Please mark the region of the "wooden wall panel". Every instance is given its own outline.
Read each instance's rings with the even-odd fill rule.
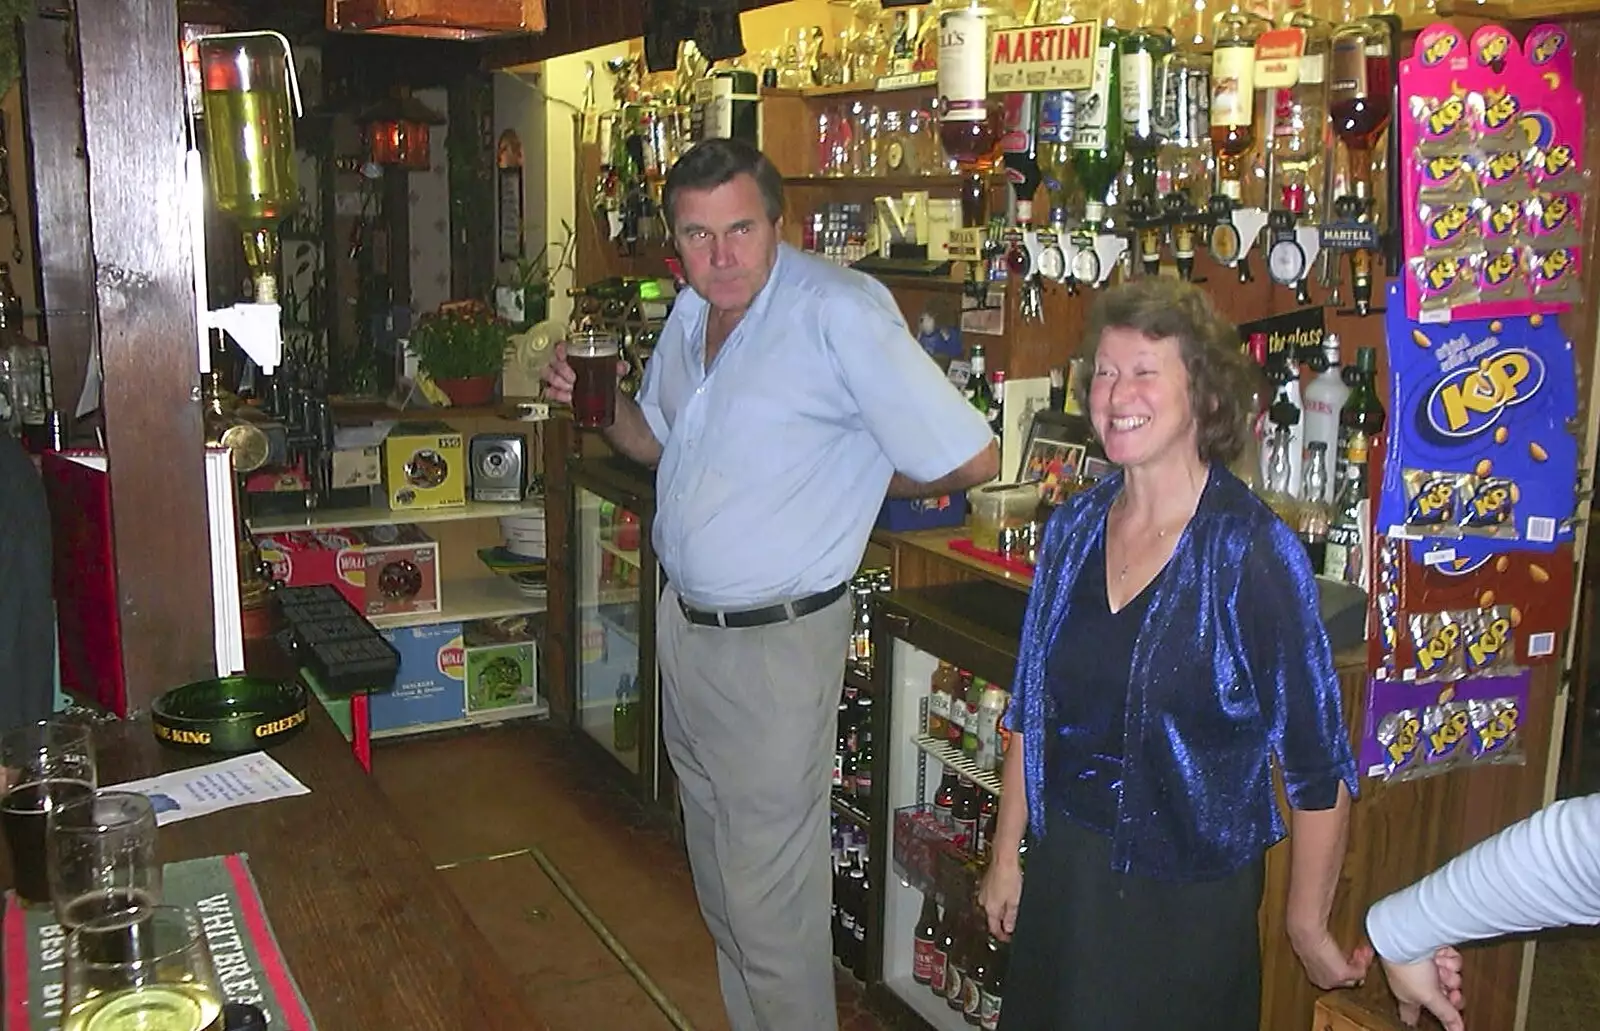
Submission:
[[[1580,784],[1580,766],[1583,760],[1584,721],[1590,693],[1589,674],[1595,663],[1596,591],[1600,589],[1600,551],[1600,533],[1591,517],[1587,526],[1579,526],[1579,535],[1589,539],[1580,551],[1584,559],[1578,589],[1578,607],[1583,617],[1576,625],[1570,696],[1565,710],[1563,786],[1575,790]],[[1588,453],[1579,458],[1585,488],[1594,488],[1597,457],[1594,448],[1599,413],[1589,407],[1595,384],[1596,349],[1600,344],[1600,304],[1595,303],[1600,290],[1600,278],[1590,272],[1585,291],[1585,302],[1562,320],[1573,341],[1579,376],[1580,422],[1587,431]],[[1565,26],[1572,35],[1575,53],[1588,56],[1600,52],[1600,23],[1590,20],[1568,22]],[[1600,62],[1579,60],[1576,70],[1577,81],[1587,99],[1600,98]],[[1584,168],[1600,168],[1600,133],[1590,130],[1584,145]],[[1587,255],[1600,254],[1600,219],[1589,218],[1585,242]],[[1591,178],[1587,199],[1589,212],[1596,211],[1597,195]]]
[[[121,3],[79,5],[77,40],[82,63],[85,142],[89,153],[88,190],[105,385],[104,408],[125,672],[131,705],[142,707],[163,690],[213,673],[212,611],[192,269],[183,204],[184,115],[175,6],[168,0],[125,0]]]
[[[574,517],[574,493],[569,474],[569,461],[575,456],[578,436],[569,417],[555,417],[543,425],[541,451],[546,490],[547,581],[549,603],[543,659],[551,718],[556,725],[570,725],[575,715],[574,690],[571,677],[576,636],[573,607],[577,582],[573,550],[570,546]]]

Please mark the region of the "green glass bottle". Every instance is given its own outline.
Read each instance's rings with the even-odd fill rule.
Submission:
[[[1358,348],[1355,366],[1346,368],[1344,374],[1346,384],[1352,389],[1339,414],[1339,429],[1338,444],[1341,461],[1337,474],[1335,492],[1339,492],[1350,471],[1347,455],[1352,441],[1358,434],[1365,438],[1369,447],[1375,447],[1386,421],[1386,414],[1378,394],[1376,379],[1376,350],[1370,347]]]
[[[1085,224],[1091,228],[1104,221],[1107,196],[1121,169],[1125,158],[1120,81],[1117,57],[1122,33],[1103,25],[1095,61],[1094,79],[1090,88],[1078,92],[1076,122],[1073,141],[1073,168],[1085,194]]]
[[[1156,68],[1173,48],[1173,39],[1165,27],[1141,26],[1126,32],[1120,41],[1118,61],[1119,93],[1124,140],[1127,154],[1133,165],[1135,196],[1154,203],[1157,195],[1157,156],[1165,140],[1157,125]]]
[[[613,711],[613,751],[620,754],[630,754],[636,751],[638,746],[638,715],[633,677],[624,676],[618,687],[617,697]]]

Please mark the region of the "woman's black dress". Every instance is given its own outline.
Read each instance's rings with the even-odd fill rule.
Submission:
[[[1133,648],[1158,578],[1118,613],[1108,610],[1104,546],[1097,542],[1074,584],[1067,623],[1058,635],[1046,671],[1053,709],[1046,754],[1047,833],[1028,852],[1018,921],[1012,943],[999,1031],[1255,1031],[1259,1024],[1260,976],[1257,918],[1265,865],[1261,858],[1220,880],[1175,883],[1112,870],[1110,832],[1116,821],[1129,669]]]

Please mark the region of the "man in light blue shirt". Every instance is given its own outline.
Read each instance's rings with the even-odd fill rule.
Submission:
[[[698,145],[674,166],[664,189],[664,207],[690,288],[679,296],[651,359],[637,404],[618,396],[616,421],[605,433],[614,448],[658,470],[654,545],[668,579],[657,622],[657,652],[664,679],[663,733],[678,779],[686,837],[700,906],[717,946],[720,985],[733,1031],[828,1031],[836,1026],[830,942],[829,806],[836,714],[852,617],[847,590],[884,497],[934,496],[964,490],[996,476],[999,455],[986,421],[966,403],[914,340],[888,290],[867,276],[833,266],[781,244],[782,187],[779,173],[760,152],[736,140],[711,140]],[[561,351],[545,375],[553,399],[569,400],[574,377]]]

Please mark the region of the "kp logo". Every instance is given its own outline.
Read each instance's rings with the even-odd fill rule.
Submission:
[[[1533,352],[1521,347],[1501,351],[1485,358],[1475,367],[1464,368],[1439,383],[1429,396],[1426,407],[1428,424],[1444,437],[1459,439],[1471,437],[1492,427],[1505,409],[1525,401],[1537,394],[1544,382],[1545,368],[1541,359]]]
[[[1460,38],[1453,32],[1444,32],[1432,39],[1426,46],[1423,52],[1422,59],[1425,66],[1434,66],[1442,62],[1460,42]]]

